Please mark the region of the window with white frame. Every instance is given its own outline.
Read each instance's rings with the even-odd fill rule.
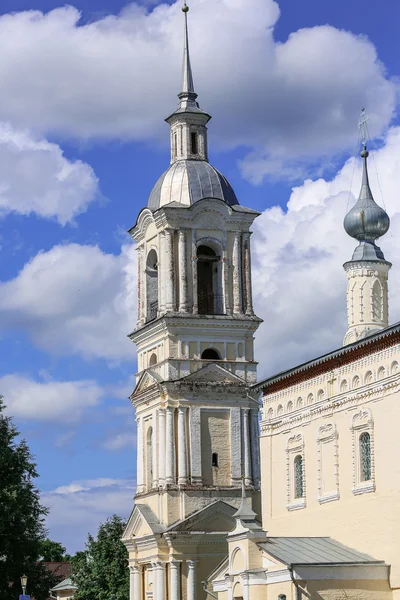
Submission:
[[[295,510],[304,508],[306,504],[305,466],[304,441],[302,434],[297,434],[288,439],[286,450],[287,460],[287,510]]]
[[[320,504],[340,499],[339,498],[339,462],[338,433],[335,423],[327,423],[318,427],[317,438],[317,463],[318,485],[318,500]]]
[[[374,450],[374,425],[372,415],[370,409],[364,408],[355,413],[352,419],[352,425],[353,465],[353,493],[356,495],[373,492],[375,491],[375,473]]]

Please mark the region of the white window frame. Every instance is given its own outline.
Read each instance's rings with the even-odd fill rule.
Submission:
[[[328,423],[318,427],[317,440],[317,459],[318,481],[318,502],[321,504],[341,499],[340,498],[339,487],[339,455],[338,434],[336,424]],[[323,465],[322,452],[323,444],[334,444],[334,466],[335,490],[323,494]]]
[[[376,491],[375,476],[374,438],[374,424],[371,412],[369,408],[363,408],[353,415],[351,424],[352,436],[353,470],[353,487],[352,491],[354,495],[358,495],[368,493],[372,493]],[[362,481],[361,474],[360,439],[361,433],[368,432],[370,436],[371,466],[371,479],[367,481]]]
[[[287,503],[286,507],[288,511],[298,510],[306,507],[306,476],[305,463],[304,440],[303,435],[300,433],[289,438],[287,442],[286,452],[287,466],[286,478],[287,480]],[[303,498],[295,498],[295,479],[294,472],[295,474],[294,463],[295,459],[299,454],[302,458],[303,478]]]

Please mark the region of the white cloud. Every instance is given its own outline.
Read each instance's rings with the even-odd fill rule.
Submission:
[[[126,448],[136,446],[136,432],[119,432],[112,435],[108,436],[103,445],[104,448],[111,451],[119,451]]]
[[[98,181],[91,167],[82,161],[71,161],[66,158],[58,145],[36,137],[27,131],[17,130],[4,123],[0,123],[0,216],[13,212],[25,215],[33,213],[41,217],[56,219],[63,225],[85,210],[98,194]]]
[[[358,242],[347,236],[343,228],[343,217],[356,199],[349,196],[354,161],[348,161],[332,180],[305,181],[303,185],[293,189],[285,212],[278,207],[269,208],[256,220],[253,241],[253,279],[256,312],[265,320],[256,337],[256,357],[260,359],[259,376],[269,375],[341,346],[347,326],[346,299],[347,278],[341,264],[350,259]],[[387,259],[393,263],[389,278],[390,310],[391,323],[400,320],[400,212],[398,204],[398,174],[400,170],[400,127],[390,129],[385,145],[375,155],[386,207],[391,219],[391,227],[388,233],[379,243]],[[382,204],[372,156],[369,161],[370,178],[375,200]],[[353,193],[358,196],[361,183],[361,165],[359,160],[354,174]]]
[[[19,374],[13,374],[0,377],[0,387],[8,412],[21,419],[44,421],[71,422],[78,420],[84,411],[98,405],[103,395],[103,390],[93,381],[38,382]]]
[[[41,495],[42,503],[50,508],[50,512],[47,518],[47,524],[49,528],[51,538],[62,542],[70,553],[84,549],[84,543],[87,533],[96,534],[99,525],[112,515],[117,514],[124,518],[128,517],[133,507],[133,497],[136,487],[133,479],[123,479],[119,480],[104,478],[95,480],[83,481],[75,481],[51,491],[45,492]]]
[[[297,173],[296,165],[299,158],[340,151],[354,144],[354,120],[363,104],[368,108],[372,135],[379,134],[389,121],[395,104],[396,86],[388,80],[373,45],[367,38],[325,25],[296,31],[282,44],[274,40],[273,29],[279,17],[279,6],[272,0],[253,0],[251,10],[247,0],[199,0],[190,10],[191,46],[196,85],[201,105],[213,114],[212,137],[222,147],[245,145],[252,151],[242,165],[244,175],[257,182],[270,172]],[[20,126],[34,126],[41,131],[54,131],[77,138],[108,137],[131,139],[168,138],[164,117],[174,108],[174,98],[179,89],[179,69],[182,47],[182,15],[180,1],[172,5],[161,4],[148,14],[143,6],[131,3],[117,16],[105,16],[81,25],[78,9],[68,6],[47,12],[27,11],[0,16],[0,53],[8,59],[1,62],[2,99],[0,117]]]
[[[127,338],[127,334],[134,329],[136,322],[135,312],[137,292],[136,287],[136,253],[133,245],[123,246],[119,256],[104,253],[96,246],[81,246],[77,244],[54,246],[50,251],[38,253],[14,279],[0,284],[0,328],[27,331],[37,346],[53,353],[74,353],[87,358],[134,359],[134,346]]]

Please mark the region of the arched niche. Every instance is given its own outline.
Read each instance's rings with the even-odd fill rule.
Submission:
[[[158,259],[156,249],[151,249],[147,255],[146,266],[146,321],[151,321],[157,317],[158,307]]]
[[[219,353],[216,349],[212,348],[207,348],[202,352],[201,357],[202,360],[221,360],[221,357]]]
[[[204,243],[200,243],[197,249],[197,277],[198,299],[198,308],[199,314],[213,315],[214,314],[223,314],[224,310],[223,304],[222,281],[222,272],[220,250],[216,245],[209,242],[204,241]]]

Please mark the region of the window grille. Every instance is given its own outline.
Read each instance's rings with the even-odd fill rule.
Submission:
[[[303,498],[304,494],[303,468],[303,458],[301,455],[297,455],[294,461],[294,485],[295,499]]]
[[[360,436],[359,440],[360,458],[360,477],[361,481],[371,481],[371,440],[369,432],[363,432]]]

